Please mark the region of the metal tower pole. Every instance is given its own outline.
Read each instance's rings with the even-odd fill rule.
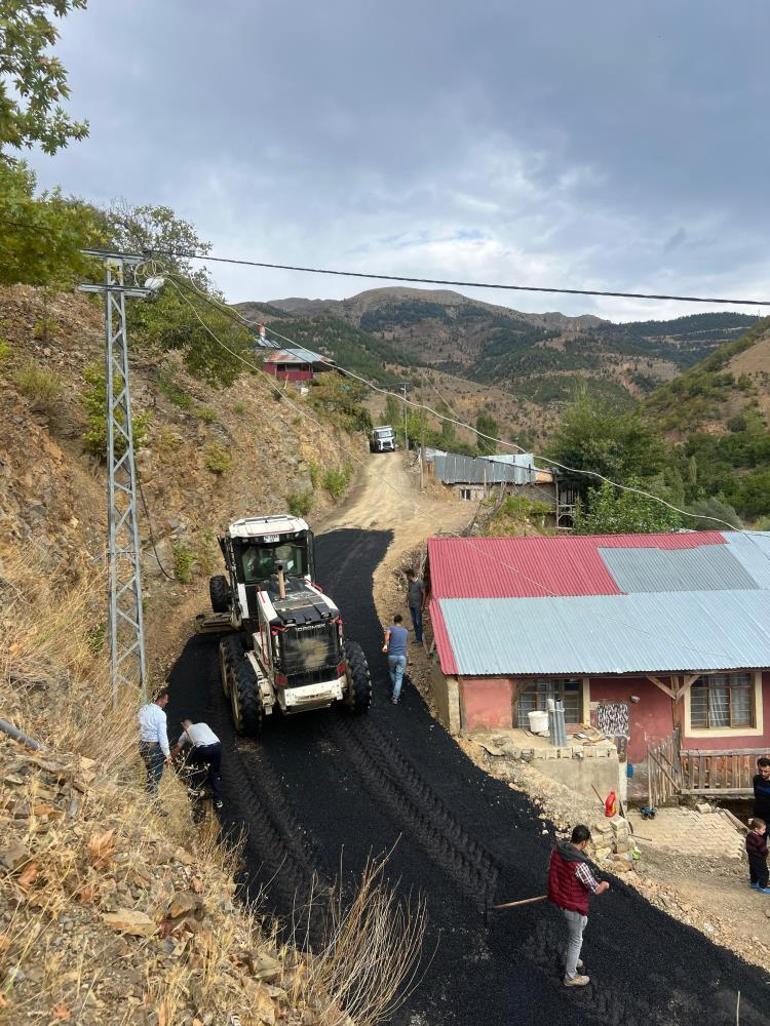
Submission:
[[[90,251],[88,255],[102,257],[104,264],[104,285],[80,285],[81,291],[103,293],[105,308],[105,373],[106,395],[108,572],[108,632],[110,648],[112,701],[116,705],[120,690],[138,687],[144,701],[147,695],[141,576],[141,552],[138,526],[136,476],[128,369],[128,353],[126,319],[126,296],[147,297],[151,290],[125,285],[125,269],[139,262],[140,257]]]

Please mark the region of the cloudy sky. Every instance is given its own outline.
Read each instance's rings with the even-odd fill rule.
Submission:
[[[64,20],[59,52],[70,73],[71,111],[91,121],[91,137],[52,158],[33,157],[41,181],[105,204],[114,198],[171,205],[214,244],[216,254],[276,262],[442,278],[770,299],[770,134],[770,4],[765,0],[538,0],[329,0],[299,3],[291,0],[137,0],[90,0],[89,9]],[[369,287],[368,282],[276,271],[215,267],[216,278],[232,301],[290,296],[342,297]],[[466,294],[528,310],[596,313],[614,319],[665,317],[709,308],[620,300],[559,297],[463,289]]]

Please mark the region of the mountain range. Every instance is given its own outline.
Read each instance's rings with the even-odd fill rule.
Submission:
[[[614,323],[589,315],[570,317],[557,312],[533,314],[468,298],[452,291],[393,287],[368,290],[341,301],[293,297],[238,305],[241,314],[255,322],[264,322],[308,347],[325,353],[340,363],[385,383],[408,378],[411,368],[428,368],[449,376],[481,384],[495,384],[517,397],[544,407],[568,401],[579,378],[592,391],[620,404],[645,396],[745,332],[758,318],[730,312],[691,315],[668,321]]]

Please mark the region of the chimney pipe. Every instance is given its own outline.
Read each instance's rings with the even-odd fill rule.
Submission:
[[[282,564],[278,564],[276,568],[277,572],[278,582],[279,598],[284,601],[286,597],[286,586],[284,570]]]

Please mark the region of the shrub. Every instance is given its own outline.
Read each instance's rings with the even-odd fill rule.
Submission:
[[[173,371],[167,370],[162,370],[158,375],[158,386],[160,391],[164,395],[175,405],[186,412],[191,410],[193,406],[193,402],[192,398],[176,381]]]
[[[349,485],[352,477],[352,469],[349,464],[339,468],[331,468],[325,471],[323,478],[323,486],[335,500],[339,500],[343,496]]]
[[[199,407],[194,411],[194,415],[205,423],[210,424],[215,423],[218,419],[217,412],[210,407],[205,406]]]
[[[287,510],[294,516],[303,517],[310,513],[313,505],[314,495],[312,489],[290,493],[286,496]]]
[[[9,343],[4,339],[0,339],[0,364],[6,361],[9,356],[11,352],[11,347]]]
[[[58,375],[41,367],[29,363],[15,372],[13,379],[16,386],[21,393],[33,401],[34,405],[44,409],[50,407],[60,396],[62,392],[62,382]]]
[[[230,471],[232,464],[232,457],[228,450],[218,443],[214,443],[207,448],[204,463],[205,468],[216,475],[221,475]]]
[[[317,489],[320,483],[320,467],[314,460],[310,460],[308,464],[309,473],[312,489]]]
[[[195,560],[195,555],[192,549],[186,541],[176,541],[173,546],[174,571],[176,579],[183,584],[190,584],[193,576],[192,571]]]
[[[85,369],[84,375],[87,385],[83,398],[87,416],[87,429],[83,436],[87,451],[103,460],[106,460],[107,437],[106,414],[106,384],[103,366],[91,365]],[[132,417],[132,432],[135,452],[139,450],[145,442],[151,417],[148,411]],[[122,455],[125,450],[125,442],[122,434],[117,433],[114,442],[117,455]]]
[[[244,414],[246,409],[245,404],[239,401],[234,403],[232,408],[234,413],[238,415]]]

